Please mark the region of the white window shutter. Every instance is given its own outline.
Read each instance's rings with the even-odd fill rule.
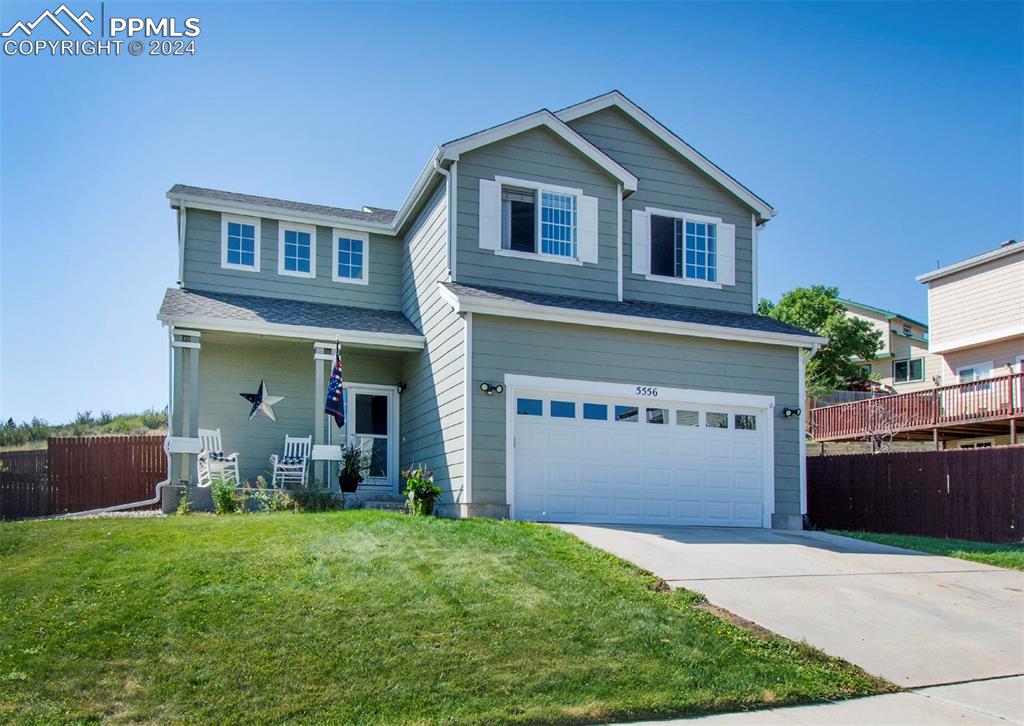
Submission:
[[[577,200],[578,226],[577,236],[578,248],[578,257],[581,262],[588,263],[595,263],[599,262],[598,247],[598,198],[590,196],[579,196]]]
[[[650,268],[650,218],[648,213],[638,210],[632,210],[631,244],[632,272],[639,275],[648,275]]]
[[[481,248],[496,250],[501,249],[501,184],[495,181],[481,178],[479,186],[479,244]]]
[[[719,223],[717,231],[717,272],[718,282],[723,285],[735,285],[735,225]]]

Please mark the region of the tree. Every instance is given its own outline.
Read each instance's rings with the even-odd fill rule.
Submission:
[[[807,393],[812,396],[820,397],[853,383],[865,380],[867,376],[861,367],[852,361],[874,359],[882,344],[882,332],[876,329],[866,320],[848,317],[845,308],[838,299],[838,288],[816,285],[809,288],[798,288],[784,294],[777,304],[762,298],[759,303],[759,313],[812,332],[828,340],[807,363],[806,370]]]

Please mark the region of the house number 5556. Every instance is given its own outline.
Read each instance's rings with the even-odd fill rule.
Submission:
[[[658,397],[658,390],[656,387],[644,386],[636,386],[636,395],[640,396],[651,397]]]

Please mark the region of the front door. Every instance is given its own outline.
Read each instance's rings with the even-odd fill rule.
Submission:
[[[371,463],[361,488],[385,490],[391,492],[396,490],[397,482],[396,430],[395,401],[394,390],[388,387],[374,386],[346,385],[346,399],[348,417],[347,434],[349,442],[362,448]]]

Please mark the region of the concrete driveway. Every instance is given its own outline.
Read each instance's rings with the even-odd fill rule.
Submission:
[[[906,688],[912,688],[1024,674],[1024,573],[814,532],[714,528],[636,527],[609,525],[558,525],[582,539],[654,573],[673,586],[700,592],[712,603],[793,640],[802,640]]]

